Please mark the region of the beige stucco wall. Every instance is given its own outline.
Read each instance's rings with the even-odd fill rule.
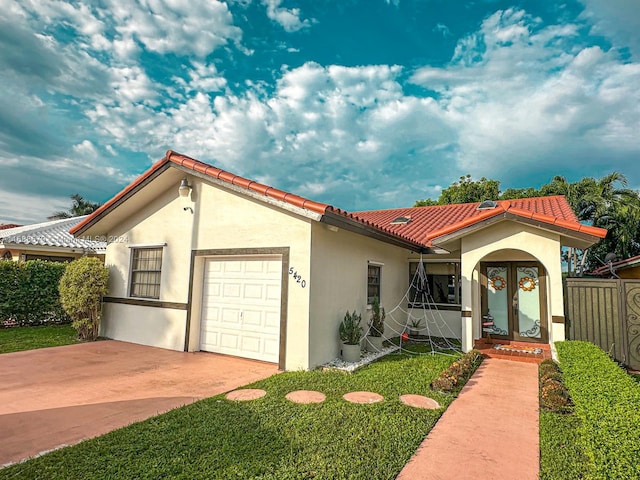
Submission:
[[[268,205],[216,186],[209,185],[198,178],[187,176],[193,188],[190,198],[178,197],[177,187],[158,192],[154,200],[120,223],[106,234],[121,240],[108,245],[105,264],[110,268],[110,296],[126,298],[128,295],[131,245],[164,244],[160,296],[160,301],[184,303],[188,302],[192,250],[233,249],[290,247],[290,263],[302,271],[309,271],[310,243],[310,220],[274,206]],[[104,327],[105,336],[137,338],[153,337],[152,330],[166,330],[172,348],[180,350],[184,349],[184,333],[186,329],[186,312],[173,309],[126,306],[126,310],[119,306],[105,310]],[[293,370],[308,367],[308,326],[309,290],[289,287],[287,325],[286,369]],[[188,350],[199,350],[202,267],[206,257],[196,257],[194,268],[194,289]],[[181,336],[183,344],[172,342]],[[144,188],[154,188],[153,183]]]
[[[467,351],[473,347],[473,340],[481,337],[481,314],[479,269],[481,261],[494,261],[499,260],[518,261],[537,260],[545,267],[547,276],[547,305],[548,321],[547,325],[550,343],[564,340],[564,324],[552,324],[552,316],[564,316],[561,262],[561,245],[559,235],[521,223],[509,221],[504,221],[470,234],[462,239],[461,257],[462,263],[462,309],[473,313],[471,318],[462,318],[463,349]]]
[[[106,302],[103,306],[103,321],[101,322],[100,335],[108,338],[174,350],[183,350],[184,345],[186,310],[180,310],[118,304]]]
[[[406,322],[406,315],[399,311],[391,312],[401,301],[407,290],[408,284],[408,259],[410,254],[408,250],[340,229],[333,231],[325,224],[313,223],[312,228],[311,270],[297,270],[309,278],[310,306],[309,363],[310,369],[340,356],[339,325],[347,310],[351,311],[355,310],[362,315],[362,324],[365,331],[370,317],[370,309],[367,309],[367,276],[368,262],[382,264],[381,275],[381,306],[388,311],[384,336],[389,337],[398,335]],[[295,291],[298,285],[292,285],[290,290]]]

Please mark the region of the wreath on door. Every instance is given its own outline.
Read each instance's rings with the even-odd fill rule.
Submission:
[[[531,277],[526,276],[520,279],[519,284],[520,288],[524,291],[531,291],[535,289],[536,281]]]
[[[492,288],[498,291],[504,289],[506,286],[506,281],[503,277],[499,276],[496,276],[490,279],[490,283]]]

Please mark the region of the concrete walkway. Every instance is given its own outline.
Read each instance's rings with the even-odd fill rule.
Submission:
[[[398,476],[396,480],[467,480],[512,480],[534,480],[538,478],[539,466],[538,401],[538,365],[495,359],[486,359],[423,442],[415,454]]]
[[[4,354],[0,355],[0,466],[18,461],[45,451],[76,443],[206,397],[226,392],[246,384],[271,376],[277,372],[277,365],[210,353],[185,353],[115,341],[101,341],[90,343]]]

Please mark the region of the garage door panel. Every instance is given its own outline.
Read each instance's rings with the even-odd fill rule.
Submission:
[[[265,312],[264,325],[269,328],[276,331],[279,330],[280,322],[280,316],[279,312]]]
[[[248,353],[259,354],[263,353],[263,342],[260,337],[256,337],[245,335],[243,335],[241,339],[241,349],[242,353],[246,354]]]
[[[225,283],[223,286],[223,291],[222,295],[227,299],[235,299],[237,300],[241,298],[242,287],[240,283]]]
[[[236,259],[212,259],[206,261],[203,290],[203,301],[201,321],[201,350],[209,351],[269,361],[277,362],[279,354],[281,285],[282,261],[273,257],[266,259],[244,257]]]
[[[262,327],[264,323],[263,320],[263,311],[251,310],[245,309],[243,312],[243,316],[241,324],[243,331],[255,330],[255,327]]]
[[[271,284],[266,286],[265,299],[270,302],[271,305],[279,306],[281,295],[281,288],[280,284]]]
[[[265,290],[264,285],[258,284],[245,284],[244,287],[243,298],[246,300],[263,300]]]
[[[245,273],[257,273],[261,274],[265,273],[265,264],[267,264],[270,262],[260,261],[253,261],[245,263]]]
[[[274,339],[267,339],[264,344],[264,349],[267,354],[277,357],[279,353],[279,342]]]
[[[227,260],[222,263],[222,269],[220,269],[226,273],[240,273],[242,272],[242,268],[243,266],[241,261]]]
[[[240,314],[239,310],[235,308],[221,308],[221,315],[220,319],[221,323],[234,327],[239,324]]]
[[[231,349],[234,350],[239,349],[240,345],[240,338],[237,333],[221,332],[219,337],[220,341],[220,347],[227,349]]]

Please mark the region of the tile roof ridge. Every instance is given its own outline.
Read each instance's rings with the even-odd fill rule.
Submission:
[[[324,214],[330,206],[330,205],[319,202],[267,185],[262,184],[258,182],[224,170],[188,156],[168,149],[165,159],[171,162],[211,177],[274,199],[282,201],[291,205],[317,213]]]

